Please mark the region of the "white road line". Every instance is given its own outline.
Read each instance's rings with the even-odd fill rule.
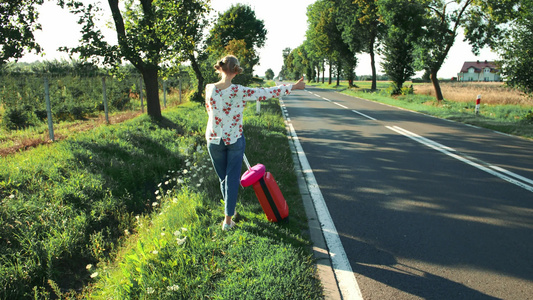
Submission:
[[[500,167],[491,165],[490,167],[500,172],[516,178],[516,179],[521,180],[529,184],[533,185],[533,180],[527,178],[517,174],[509,171]]]
[[[385,126],[389,129],[427,146],[447,155],[472,166],[486,172],[510,183],[514,184],[533,193],[533,181],[529,179],[504,169],[484,162],[478,163],[459,154],[453,153],[458,151],[416,134],[397,126]]]
[[[291,137],[294,143],[308,187],[310,195],[313,201],[328,249],[339,288],[343,299],[363,300],[361,292],[343,246],[324,199],[315,177],[311,168],[292,124],[288,121],[288,113],[283,110],[289,129]],[[283,100],[280,99],[281,104],[284,105]]]
[[[336,102],[332,102],[332,103],[345,109],[347,109],[349,108],[341,104]]]
[[[313,95],[331,103],[332,103],[345,109],[349,109],[348,107],[337,102],[333,102],[333,101],[322,96],[320,96],[311,92],[309,92]],[[354,110],[351,111],[353,112],[371,120],[377,121],[377,119],[376,119],[358,111]]]
[[[352,112],[353,112],[367,118],[371,120],[378,120],[365,114],[355,110],[352,110]]]

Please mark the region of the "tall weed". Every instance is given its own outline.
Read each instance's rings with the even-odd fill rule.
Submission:
[[[267,221],[251,188],[241,189],[237,209],[240,218],[237,227],[228,233],[220,230],[224,207],[220,199],[219,182],[211,166],[205,146],[198,147],[182,169],[170,170],[160,184],[160,190],[156,191],[159,201],[152,204],[157,208],[151,219],[138,218],[137,236],[131,238],[114,265],[101,264],[96,272],[96,282],[87,292],[89,298],[190,299],[210,298],[215,299],[258,298],[295,299],[321,299],[322,295],[319,281],[315,276],[314,265],[307,247],[309,242],[300,235],[306,223],[293,169],[284,126],[278,106],[274,103],[262,106],[261,116],[255,117],[252,109],[245,110],[245,129],[247,140],[247,154],[251,160],[265,162],[268,169],[283,179],[277,179],[291,209],[291,221],[281,224],[274,224]]]
[[[291,208],[291,220],[282,224],[268,223],[251,187],[241,190],[237,208],[240,220],[236,230],[226,233],[219,230],[224,208],[221,198],[218,180],[208,158],[203,135],[207,117],[203,108],[193,103],[165,111],[163,121],[155,121],[145,116],[118,125],[108,126],[72,136],[63,141],[4,158],[0,161],[0,299],[52,298],[175,299],[204,298],[225,299],[240,296],[251,298],[262,295],[294,299],[322,299],[320,283],[316,277],[307,239],[302,234],[306,221],[293,169],[283,121],[278,103],[264,103],[260,117],[254,115],[255,106],[245,110],[245,126],[248,158],[253,162],[262,162],[274,173]]]
[[[89,279],[87,272],[80,271],[89,263],[93,263],[112,254],[118,240],[133,224],[133,215],[150,210],[157,183],[170,166],[179,166],[183,164],[184,158],[201,139],[199,134],[202,120],[189,120],[182,114],[193,108],[186,108],[167,115],[167,119],[157,123],[145,116],[116,126],[102,127],[86,133],[76,135],[60,143],[45,146],[13,156],[2,158],[0,165],[0,244],[0,299],[13,299],[29,297],[36,286],[38,290],[48,289],[47,281],[51,280],[63,289],[78,288]],[[190,129],[192,134],[184,135]]]

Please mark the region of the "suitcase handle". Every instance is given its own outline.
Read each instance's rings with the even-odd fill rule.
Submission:
[[[245,154],[243,154],[243,159],[249,171],[251,168],[251,167]]]

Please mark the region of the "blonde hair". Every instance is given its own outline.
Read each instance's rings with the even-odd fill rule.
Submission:
[[[224,72],[225,73],[239,74],[243,72],[243,68],[240,65],[239,61],[236,56],[231,55],[227,55],[215,64],[214,67],[218,73]]]

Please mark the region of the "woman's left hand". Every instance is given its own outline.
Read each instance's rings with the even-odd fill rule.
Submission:
[[[301,90],[305,89],[305,85],[304,78],[302,75],[302,77],[297,83],[293,84],[292,89],[295,90]]]

